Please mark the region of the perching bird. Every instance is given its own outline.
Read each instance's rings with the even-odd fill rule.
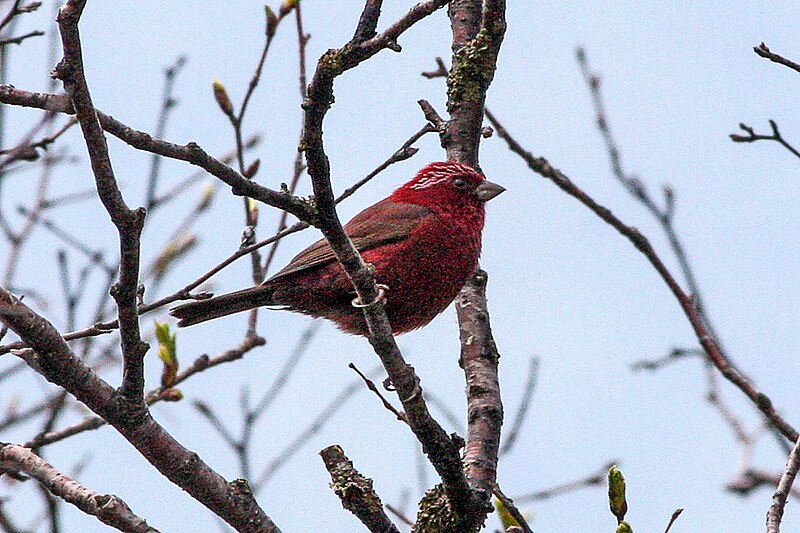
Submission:
[[[477,268],[485,216],[484,203],[506,190],[489,181],[469,166],[453,162],[436,162],[426,166],[411,180],[388,197],[357,214],[344,228],[365,262],[374,266],[376,281],[385,287],[385,308],[394,333],[399,334],[424,326],[447,307]],[[362,309],[354,305],[355,290],[324,238],[303,250],[282,270],[258,286],[211,298],[181,305],[171,310],[171,314],[180,319],[178,326],[186,326],[262,306],[281,308],[331,320],[341,329],[351,334],[368,335]]]

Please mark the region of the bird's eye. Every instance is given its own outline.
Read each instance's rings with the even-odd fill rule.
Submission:
[[[453,185],[458,189],[466,189],[468,185],[467,183],[464,179],[460,178],[455,178],[453,181]]]

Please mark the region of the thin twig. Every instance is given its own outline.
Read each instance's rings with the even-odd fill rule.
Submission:
[[[749,143],[764,140],[773,141],[777,142],[796,157],[800,158],[800,151],[788,142],[785,139],[780,132],[776,122],[773,120],[768,120],[772,131],[772,135],[757,134],[752,127],[748,126],[743,123],[739,123],[739,127],[749,135],[745,136],[740,134],[730,134],[731,141],[741,143]]]
[[[800,73],[800,64],[794,62],[780,55],[770,51],[770,50],[763,42],[753,48],[754,52],[758,55],[771,61],[788,67]]]
[[[311,437],[319,433],[332,419],[335,414],[356,394],[362,390],[362,384],[360,380],[355,380],[334,397],[307,426],[285,447],[270,462],[252,484],[254,492],[259,492],[271,480],[273,476],[287,464],[289,460],[301,450],[304,444],[308,443]],[[378,368],[368,371],[367,376],[375,376],[378,372]]]
[[[395,408],[382,394],[371,379],[367,378],[352,362],[348,364],[349,368],[355,371],[364,382],[369,390],[373,392],[379,399],[387,410],[393,413],[397,419],[407,424],[408,422],[405,414]]]
[[[524,533],[533,533],[533,532],[522,514],[511,499],[506,496],[500,489],[498,485],[493,486],[493,493],[503,505],[503,506],[519,525]]]
[[[512,422],[510,430],[506,433],[506,437],[499,451],[500,456],[510,453],[516,442],[521,429],[526,419],[531,403],[535,389],[539,370],[540,362],[538,357],[532,357],[529,362],[529,367],[527,375],[527,380],[523,391],[523,395]]]
[[[171,112],[177,105],[177,101],[173,95],[173,91],[176,78],[187,61],[186,56],[180,55],[171,66],[167,67],[164,72],[164,86],[162,94],[162,102],[154,134],[158,138],[163,138],[166,130],[166,126]],[[162,158],[161,156],[154,154],[151,160],[151,166],[148,178],[148,185],[144,204],[147,211],[151,213],[153,208],[156,204],[156,198],[157,186]]]
[[[779,533],[781,523],[786,503],[796,476],[800,467],[800,439],[798,439],[787,460],[787,464],[778,484],[776,491],[773,496],[772,503],[767,513],[767,533]]]
[[[36,30],[16,37],[0,39],[0,47],[10,44],[21,44],[25,40],[32,37],[42,36],[46,35],[44,31]]]
[[[642,370],[654,371],[674,362],[690,357],[704,356],[706,354],[703,350],[695,348],[685,348],[675,347],[666,355],[658,359],[646,360],[642,360],[632,363],[630,367],[632,371],[644,371]]]
[[[665,533],[669,533],[673,525],[677,519],[682,513],[684,509],[683,508],[679,508],[675,510],[671,516],[670,520],[664,532]]]
[[[517,502],[522,503],[536,501],[546,500],[556,496],[568,493],[585,488],[604,485],[606,482],[609,468],[614,465],[620,463],[617,461],[609,461],[596,472],[582,478],[564,483],[539,491],[524,494],[515,498]]]

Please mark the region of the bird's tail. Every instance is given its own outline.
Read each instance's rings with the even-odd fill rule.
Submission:
[[[262,306],[273,305],[272,296],[274,289],[266,286],[257,286],[207,299],[181,305],[170,310],[170,314],[179,319],[178,326],[183,327],[188,326]]]

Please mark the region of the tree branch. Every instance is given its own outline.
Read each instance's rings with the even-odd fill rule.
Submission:
[[[448,103],[447,109],[451,116],[440,136],[442,145],[446,149],[448,158],[478,168],[478,153],[486,94],[495,72],[497,58],[506,29],[504,0],[455,0],[449,3],[448,11],[453,37],[452,65],[447,80]]]
[[[793,483],[800,467],[800,439],[795,444],[787,459],[787,464],[778,484],[776,491],[773,496],[772,503],[767,513],[767,533],[779,533],[780,526],[787,500],[792,488]]]
[[[763,42],[753,48],[754,52],[758,55],[771,61],[788,67],[800,73],[800,65],[773,52],[763,43]]]
[[[68,391],[93,411],[112,425],[154,466],[166,477],[179,486],[240,532],[279,532],[277,528],[256,502],[245,481],[228,482],[205,463],[198,455],[182,446],[162,427],[154,421],[147,410],[122,400],[120,393],[99,377],[75,355],[52,324],[38,315],[4,289],[0,287],[0,319],[35,351],[31,362],[36,370],[48,380]]]
[[[99,196],[119,233],[120,249],[119,280],[112,286],[111,293],[117,303],[124,368],[122,382],[120,389],[126,400],[143,408],[144,378],[144,355],[150,347],[141,340],[138,322],[137,302],[140,250],[140,238],[146,211],[142,208],[132,210],[126,205],[115,179],[105,137],[92,102],[84,72],[78,25],[86,0],[69,0],[59,11],[57,19],[61,35],[64,57],[54,70],[53,76],[63,81],[65,89],[71,100],[87,146]]]
[[[459,454],[459,444],[450,438],[437,422],[432,418],[425,404],[418,377],[404,359],[397,346],[383,306],[380,302],[373,272],[366,265],[343,230],[335,208],[335,202],[330,179],[330,169],[322,138],[322,125],[326,114],[333,102],[333,84],[336,77],[359,64],[384,48],[397,49],[396,38],[414,23],[443,6],[446,2],[442,0],[428,0],[417,5],[385,31],[366,41],[348,43],[342,48],[329,50],[320,58],[303,106],[305,111],[304,130],[301,147],[305,152],[317,207],[319,226],[353,285],[361,302],[375,302],[363,308],[370,334],[369,340],[385,367],[408,416],[409,423],[442,480],[455,509],[461,514],[467,514],[471,504],[471,492],[463,471]]]
[[[599,204],[578,187],[566,176],[557,169],[551,166],[546,159],[534,156],[520,145],[497,120],[491,113],[487,112],[486,116],[495,128],[498,134],[507,144],[510,150],[520,156],[534,172],[552,181],[565,192],[582,203],[631,242],[648,260],[676,298],[693,329],[708,358],[724,377],[740,389],[784,436],[792,442],[797,442],[798,433],[778,412],[767,395],[757,390],[745,376],[732,366],[706,328],[695,306],[691,296],[685,293],[645,237],[636,228],[626,225],[606,208]]]
[[[467,283],[457,298],[455,304],[460,329],[461,355],[460,361],[463,367],[467,384],[468,419],[467,441],[464,456],[464,463],[467,476],[472,486],[484,492],[482,500],[487,504],[496,481],[497,465],[500,443],[500,432],[503,420],[503,409],[497,372],[500,357],[492,336],[485,293],[488,275],[480,269]]]
[[[52,494],[74,505],[86,513],[97,517],[100,521],[121,531],[132,533],[159,533],[156,529],[149,526],[144,519],[134,514],[123,500],[114,495],[97,493],[85,487],[61,473],[29,449],[18,445],[0,443],[0,471],[22,472],[35,479]]]
[[[353,463],[345,456],[341,446],[335,445],[323,449],[320,454],[332,480],[331,487],[340,499],[344,508],[354,514],[371,533],[400,533],[397,528],[386,515],[381,500],[374,490],[372,480],[363,476],[354,468]]]
[[[246,196],[276,208],[287,211],[302,220],[313,220],[315,215],[313,208],[301,199],[282,192],[274,191],[246,178],[229,166],[210,156],[196,142],[190,142],[184,146],[154,138],[147,133],[133,129],[110,116],[96,110],[97,117],[103,129],[134,148],[178,160],[184,161],[202,168],[231,187],[232,193],[239,196]],[[41,93],[21,90],[9,85],[0,84],[0,103],[57,111],[68,114],[75,114],[74,109],[68,97],[46,93]]]

